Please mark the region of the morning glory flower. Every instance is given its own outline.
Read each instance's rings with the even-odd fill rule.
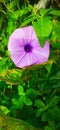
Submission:
[[[8,47],[9,53],[10,51],[10,56],[12,60],[15,64],[17,67],[21,68],[35,64],[42,64],[42,63],[47,61],[49,57],[50,49],[49,43],[47,40],[46,42],[44,46],[45,47],[41,47],[35,32],[33,26],[26,26],[28,27],[19,28],[15,30],[12,34],[9,39]]]

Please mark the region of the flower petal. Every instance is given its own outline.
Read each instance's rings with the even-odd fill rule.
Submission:
[[[24,39],[30,41],[32,36],[32,33],[34,33],[33,27],[32,26],[28,26],[26,27],[25,27],[17,29],[12,33],[11,38],[20,39]]]
[[[11,52],[11,58],[17,67],[18,67],[18,65],[21,59],[23,59],[23,57],[27,54],[24,52]]]
[[[35,55],[30,53],[27,54],[23,57],[22,58],[18,63],[17,66],[21,68],[28,66],[29,66],[36,63],[37,61],[37,59]]]
[[[34,31],[32,26],[29,26],[22,28],[22,33],[25,43],[28,42],[26,43],[30,43],[32,39],[31,39],[34,32]]]
[[[15,30],[10,37],[10,38],[18,40],[20,39],[21,41],[23,38],[23,28],[19,28]]]
[[[40,44],[37,38],[31,42],[31,44],[34,48],[38,47],[36,48],[40,48]]]
[[[33,49],[33,53],[36,55],[38,60],[37,61],[38,64],[40,64],[47,61],[49,57],[50,51],[50,46],[48,41],[47,40],[44,46],[45,47],[37,47]]]
[[[10,52],[23,51],[24,51],[24,47],[23,40],[19,39],[18,40],[14,38],[15,39],[11,38],[9,40],[8,49]]]

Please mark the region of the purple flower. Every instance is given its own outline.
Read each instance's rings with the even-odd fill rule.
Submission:
[[[35,64],[40,64],[47,61],[49,56],[50,50],[49,42],[47,40],[46,42],[44,46],[45,47],[41,47],[36,35],[33,27],[31,26],[27,26],[27,27],[16,29],[12,34],[9,39],[8,48],[8,49],[10,53],[11,58],[17,67],[22,68],[26,66],[29,66]]]

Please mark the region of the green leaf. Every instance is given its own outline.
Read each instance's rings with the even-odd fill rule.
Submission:
[[[4,106],[0,106],[0,108],[4,115],[5,114],[6,115],[10,112],[8,108]]]
[[[55,15],[60,17],[60,10],[53,10],[48,13],[54,15]]]
[[[60,71],[59,71],[55,74],[55,78],[56,77],[60,78]]]
[[[51,71],[52,66],[53,62],[52,64],[47,64],[45,67],[49,74]]]
[[[47,113],[48,117],[48,120],[53,120],[60,121],[60,108],[56,105],[57,106],[52,107],[54,108],[48,109]]]
[[[35,20],[40,17],[39,16],[38,14],[35,15],[27,19],[25,19],[24,23],[23,21],[20,27],[26,26],[26,25],[34,20]]]
[[[39,40],[42,47],[43,47],[47,39],[47,37],[42,37],[42,36],[37,39]]]
[[[56,80],[60,80],[60,71],[58,71],[55,75],[50,77],[50,81],[51,79],[53,82],[54,78]]]
[[[40,11],[40,15],[43,16],[48,13],[48,11],[51,9],[47,9],[41,8]]]
[[[12,105],[16,107],[14,108],[18,108],[18,104],[19,106],[18,101],[17,99],[12,99]]]
[[[44,18],[45,17],[41,18],[37,22],[33,22],[33,24],[35,31],[38,38],[41,43],[40,44],[42,45],[42,42],[40,41],[40,39],[46,38],[49,37],[49,35],[51,34],[51,31],[52,31],[52,21],[47,17]],[[46,39],[45,39],[46,40]],[[43,45],[44,45],[44,44]]]
[[[54,130],[55,130],[55,126],[56,128],[55,124],[55,120],[48,120],[48,123],[50,127]]]
[[[31,88],[30,88],[26,91],[26,95],[29,97],[31,97],[31,99],[35,99],[37,95],[37,91]]]
[[[32,105],[33,103],[31,99],[26,96],[24,98],[24,103],[27,105]]]
[[[48,126],[46,126],[45,125],[44,130],[51,130],[53,129]]]
[[[39,108],[41,109],[38,109],[36,113],[36,117],[38,117],[42,116],[42,115],[45,111],[47,109],[43,108]]]
[[[42,101],[38,99],[39,100],[35,100],[35,106],[37,106],[39,108],[45,108],[45,105],[43,101],[42,103]]]
[[[24,96],[20,96],[19,99],[15,100],[17,99],[12,99],[12,103],[14,107],[15,105],[15,108],[20,109],[24,108],[23,107],[24,101],[23,103],[24,99]]]
[[[19,109],[22,109],[24,104],[24,96],[20,96],[19,100],[18,101],[18,105]]]
[[[13,31],[17,28],[15,21],[14,21],[11,19],[13,18],[9,19],[7,29],[7,31],[9,35],[10,36]]]
[[[24,94],[24,89],[22,85],[19,85],[18,88],[18,94],[20,95],[24,95],[25,93]]]
[[[18,20],[19,15],[20,17],[21,10],[16,10],[18,11],[13,11],[10,15],[11,18],[17,20]]]
[[[52,98],[49,103],[48,106],[50,108],[55,106],[59,103],[60,99],[60,97],[59,96],[56,96],[52,97]]]
[[[46,111],[45,113],[43,113],[41,120],[41,121],[46,122],[48,118],[47,115]]]
[[[52,86],[52,88],[60,88],[60,81],[57,82],[57,83]]]

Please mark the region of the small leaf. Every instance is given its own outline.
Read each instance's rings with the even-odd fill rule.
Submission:
[[[52,66],[53,62],[52,64],[47,64],[45,67],[49,74],[51,71]]]
[[[12,16],[9,16],[13,19],[18,20],[19,15],[20,17],[21,10],[16,10],[18,11],[13,11],[10,15]]]
[[[55,15],[60,17],[60,10],[53,10],[48,13],[54,15]]]
[[[59,96],[56,96],[52,97],[52,98],[49,103],[48,106],[49,108],[52,107],[56,106],[59,102],[60,100]]]
[[[18,94],[20,95],[24,95],[25,93],[24,94],[24,89],[22,85],[19,85],[18,88]]]
[[[24,98],[24,103],[27,105],[32,105],[33,104],[31,99],[26,96]]]
[[[50,9],[46,9],[42,8],[40,10],[40,15],[45,16],[43,15],[47,14]]]
[[[24,104],[24,96],[20,96],[19,101],[18,99],[19,109],[22,109]]]
[[[43,113],[41,120],[41,121],[46,122],[48,118],[47,117],[47,113],[45,113],[47,112]]]
[[[10,112],[8,108],[4,106],[0,106],[0,108],[4,115],[5,113],[5,115],[8,114]]]
[[[37,110],[36,117],[40,117],[45,111],[47,109],[43,108],[41,108]]]
[[[14,108],[18,108],[18,100],[14,99],[12,99],[12,105],[16,107]]]
[[[15,108],[20,109],[24,108],[23,107],[24,101],[23,103],[24,99],[24,96],[20,96],[18,100],[14,99],[12,99],[12,103],[14,107],[15,105]]]
[[[53,129],[48,126],[46,126],[45,125],[44,130],[51,130]]]
[[[30,99],[35,99],[37,95],[37,91],[31,88],[30,88],[26,91],[26,95],[30,97],[32,98]]]
[[[37,106],[39,108],[45,108],[45,106],[44,102],[43,102],[40,100],[35,100],[35,106]]]

